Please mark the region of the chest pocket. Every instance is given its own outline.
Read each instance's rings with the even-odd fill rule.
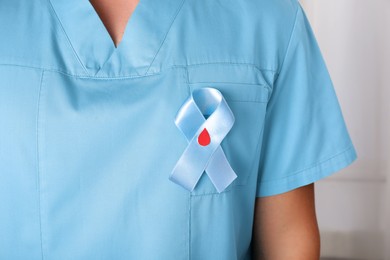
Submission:
[[[230,165],[238,177],[222,192],[227,192],[237,186],[242,186],[246,185],[250,182],[255,182],[255,178],[257,169],[256,164],[260,154],[260,146],[267,103],[269,98],[270,89],[267,83],[267,75],[250,66],[229,64],[225,65],[218,64],[214,65],[205,65],[188,68],[188,87],[190,92],[197,88],[210,87],[218,89],[222,94],[228,104],[234,115],[235,121],[232,127],[221,143],[222,148]],[[192,194],[195,195],[219,194],[204,171]]]

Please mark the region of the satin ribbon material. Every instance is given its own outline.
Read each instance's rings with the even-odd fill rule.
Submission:
[[[192,192],[204,171],[205,171],[218,192],[221,192],[234,181],[237,176],[227,160],[220,144],[232,127],[235,119],[232,112],[220,91],[214,88],[204,87],[192,91],[191,96],[187,99],[179,110],[176,116],[175,121],[176,126],[180,129],[187,139],[188,145],[176,164],[169,178],[172,181],[180,185]],[[206,128],[210,136],[210,143],[205,146],[199,144],[198,141],[199,134]]]

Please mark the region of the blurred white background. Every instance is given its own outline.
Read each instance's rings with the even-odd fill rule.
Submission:
[[[316,183],[316,204],[322,242],[321,255],[325,257],[356,259],[390,259],[390,69],[390,0],[300,0],[313,29],[332,78],[347,125],[359,158],[350,166],[337,173]]]

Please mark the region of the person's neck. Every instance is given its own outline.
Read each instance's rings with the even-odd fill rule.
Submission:
[[[102,21],[114,43],[116,47],[118,46],[121,41],[126,28],[127,23],[136,7],[139,1],[140,0],[90,0],[90,2],[96,11],[98,15]]]

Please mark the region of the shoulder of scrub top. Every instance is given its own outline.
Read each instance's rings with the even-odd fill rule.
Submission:
[[[175,39],[183,36],[188,38],[189,42],[196,42],[196,38],[203,37],[213,37],[212,33],[197,33],[197,28],[202,28],[202,22],[211,31],[224,27],[234,41],[229,42],[233,45],[237,40],[242,42],[234,51],[239,52],[230,54],[233,48],[226,48],[232,58],[239,54],[240,62],[253,64],[264,69],[276,71],[282,62],[292,29],[299,4],[297,0],[263,0],[231,1],[185,0],[183,6],[168,33],[167,38],[171,37],[171,41],[165,41],[163,47],[169,44],[175,50],[170,63],[165,65],[173,66],[183,60],[198,60],[199,57],[189,57],[184,46],[175,46]],[[69,68],[76,68],[77,59],[68,37],[62,27],[51,5],[50,0],[2,0],[0,11],[0,64],[26,66],[61,71],[72,74],[83,74],[83,70],[77,71],[69,71]],[[191,27],[191,31],[183,35],[187,30],[183,28],[195,12],[201,15],[196,21],[198,26]],[[225,57],[215,57],[215,60],[208,60],[204,62],[218,62]],[[215,22],[216,16],[228,26]],[[216,15],[215,10],[219,10]]]

